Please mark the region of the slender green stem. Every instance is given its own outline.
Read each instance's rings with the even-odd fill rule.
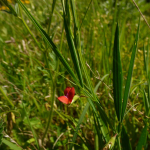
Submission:
[[[27,25],[23,18],[21,8],[20,11],[20,16],[22,16],[18,18],[21,19],[22,22],[32,37],[36,43],[39,48],[41,49],[41,47],[39,43],[36,39],[31,31]]]
[[[53,0],[52,6],[52,10],[50,14],[50,17],[48,25],[48,29],[47,34],[49,35],[51,25],[52,19],[53,14],[56,2],[56,0]]]
[[[118,145],[119,150],[121,150],[121,149],[120,136],[117,136],[118,141],[117,139],[118,143],[117,141]],[[121,129],[121,123],[119,121],[118,129],[118,133],[120,133]]]

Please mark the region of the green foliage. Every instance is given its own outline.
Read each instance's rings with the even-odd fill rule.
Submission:
[[[129,138],[129,137],[126,130],[124,126],[123,125],[121,134],[122,148],[124,150],[128,150],[126,149],[131,150],[132,150],[131,145]]]
[[[129,96],[130,89],[132,76],[134,63],[135,58],[137,49],[138,40],[139,34],[140,20],[139,21],[138,27],[137,31],[134,44],[131,57],[130,64],[129,66],[127,79],[125,87],[124,95],[123,100],[122,113],[121,120],[123,120],[123,119],[127,105],[127,103]]]
[[[140,136],[136,150],[140,150],[146,146],[147,138],[147,126],[146,124],[141,133],[141,136]]]
[[[113,58],[113,87],[114,103],[116,112],[118,120],[119,121],[121,121],[121,117],[122,103],[122,77],[123,79],[122,74],[122,68],[120,56],[119,37],[119,30],[118,23],[116,27],[115,38],[114,43]]]
[[[3,133],[4,127],[3,126],[3,122],[1,118],[0,123],[0,146],[2,143]]]
[[[149,59],[149,37],[150,31],[143,20],[139,23],[138,19],[140,14],[137,9],[131,1],[114,1],[110,0],[104,1],[94,1],[64,0],[58,1],[54,0],[50,1],[46,0],[42,1],[12,0],[0,0],[0,21],[0,33],[0,112],[3,122],[0,122],[0,138],[2,142],[0,149],[71,149],[88,149],[92,150],[107,149],[139,149],[146,148],[150,145],[149,120],[150,92]],[[66,105],[57,100],[57,97],[64,95],[64,89],[67,87],[74,87],[76,91],[73,101],[70,105]],[[149,11],[150,5],[143,1],[136,2],[149,23]],[[142,132],[139,131],[143,128]]]
[[[11,150],[23,150],[15,144],[3,138],[2,141],[2,142],[8,146]]]

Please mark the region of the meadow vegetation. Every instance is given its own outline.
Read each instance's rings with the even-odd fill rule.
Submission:
[[[150,98],[149,53],[149,41],[150,29],[132,0],[87,0],[24,0],[0,0],[0,86],[0,148],[5,150],[9,149],[18,150],[22,149],[49,150],[107,150],[111,149],[118,150],[146,150],[150,149]],[[68,87],[75,87],[75,95],[71,104],[64,104],[56,98],[64,95],[64,91]],[[147,21],[150,22],[150,3],[145,0],[135,1]]]

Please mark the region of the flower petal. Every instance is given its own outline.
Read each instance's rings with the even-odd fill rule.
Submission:
[[[71,89],[72,88],[68,87],[64,90],[64,95],[67,96],[69,92]]]
[[[73,98],[75,94],[75,90],[74,87],[72,87],[67,96],[71,104]]]
[[[62,96],[58,97],[58,100],[62,102],[62,103],[69,104],[70,104],[70,103],[69,99],[65,96]]]

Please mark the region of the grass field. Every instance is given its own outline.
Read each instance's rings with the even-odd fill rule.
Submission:
[[[5,150],[22,150],[20,149],[32,150],[108,150],[112,149],[117,150],[150,150],[150,82],[149,59],[149,41],[150,29],[148,25],[150,22],[150,4],[144,0],[125,0],[127,1],[111,0],[81,0],[29,0],[0,0],[0,104],[0,149]],[[73,89],[66,87],[74,87],[75,93]]]

